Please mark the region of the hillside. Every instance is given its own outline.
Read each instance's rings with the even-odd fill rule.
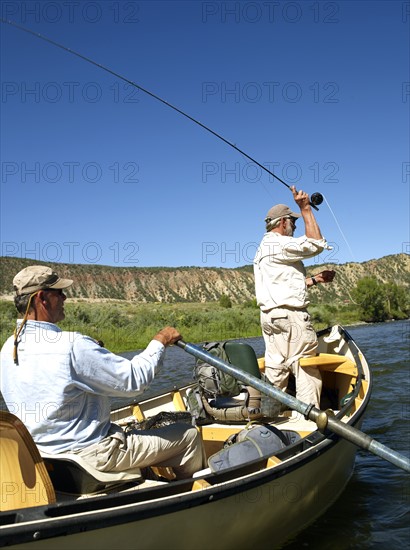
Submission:
[[[138,302],[198,302],[217,301],[222,294],[229,296],[233,303],[241,303],[254,299],[254,286],[252,265],[234,269],[189,267],[171,268],[132,268],[95,265],[46,263],[65,277],[72,278],[75,283],[67,293],[68,297],[80,299],[107,300],[120,300]],[[326,268],[335,269],[337,273],[334,283],[312,288],[310,292],[311,301],[317,303],[342,303],[350,300],[350,291],[356,284],[358,280],[366,276],[374,276],[383,283],[394,282],[399,285],[410,286],[410,256],[405,254],[397,254],[361,263],[349,263],[337,265],[318,265],[308,269],[308,274],[314,274]],[[26,266],[45,263],[34,260],[6,257],[1,257],[0,284],[0,297],[4,299],[12,297],[12,279],[17,272]]]

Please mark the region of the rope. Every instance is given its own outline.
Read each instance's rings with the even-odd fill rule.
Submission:
[[[21,333],[24,326],[25,326],[31,305],[32,300],[34,296],[38,294],[39,291],[34,292],[36,293],[31,294],[29,299],[25,313],[22,321],[17,331],[17,328],[14,329],[14,339],[13,356],[13,360],[16,365],[18,365],[18,339]]]

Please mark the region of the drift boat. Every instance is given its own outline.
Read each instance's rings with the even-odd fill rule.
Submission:
[[[267,385],[260,378],[234,366],[218,365],[218,368],[233,369],[243,382],[259,385],[267,402],[278,394],[283,395],[282,406],[259,420],[261,424],[273,426],[284,432],[296,434],[290,443],[272,453],[218,471],[208,468],[197,473],[192,479],[174,481],[171,470],[153,467],[149,476],[136,472],[120,475],[92,470],[73,455],[41,456],[23,424],[10,413],[2,412],[0,426],[1,448],[1,481],[0,546],[22,549],[88,549],[109,550],[113,548],[151,550],[168,549],[242,549],[254,545],[260,548],[278,547],[319,517],[338,498],[352,475],[357,445],[347,439],[346,432],[369,438],[359,431],[371,394],[371,372],[363,354],[343,327],[335,326],[318,333],[319,344],[317,357],[300,360],[302,365],[317,366],[321,373],[323,384],[321,411]],[[112,412],[112,420],[125,427],[163,413],[177,413],[191,418],[187,411],[188,397],[194,386],[190,385],[172,390]],[[208,458],[221,451],[227,439],[242,430],[247,423],[246,418],[240,423],[212,419],[199,427]],[[188,352],[199,357],[210,357],[198,347],[182,343]],[[263,372],[263,361],[255,356],[259,369]]]

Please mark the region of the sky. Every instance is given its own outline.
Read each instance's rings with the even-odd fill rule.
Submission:
[[[1,254],[44,261],[131,267],[188,266],[233,268],[250,264],[264,232],[264,217],[271,206],[281,202],[297,209],[288,188],[228,144],[164,104],[121,79],[118,74],[167,101],[222,136],[287,183],[309,193],[320,192],[326,198],[316,214],[321,230],[331,246],[309,264],[361,262],[391,254],[410,253],[409,216],[410,67],[409,62],[410,2],[406,1],[148,1],[2,1],[1,18],[40,34],[94,61],[95,65],[7,23],[0,23],[1,39]],[[303,222],[299,222],[295,235],[303,234]]]

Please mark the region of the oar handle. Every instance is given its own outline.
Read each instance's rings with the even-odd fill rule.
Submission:
[[[201,348],[192,344],[179,340],[175,344],[186,352],[195,357],[206,362],[232,376],[244,383],[257,389],[290,408],[304,415],[307,419],[312,420],[317,424],[320,431],[324,432],[326,429],[345,439],[359,447],[372,453],[386,460],[404,470],[410,473],[410,459],[376,441],[368,435],[353,427],[339,420],[327,411],[321,411],[312,405],[303,402],[277,388],[205,351]]]

